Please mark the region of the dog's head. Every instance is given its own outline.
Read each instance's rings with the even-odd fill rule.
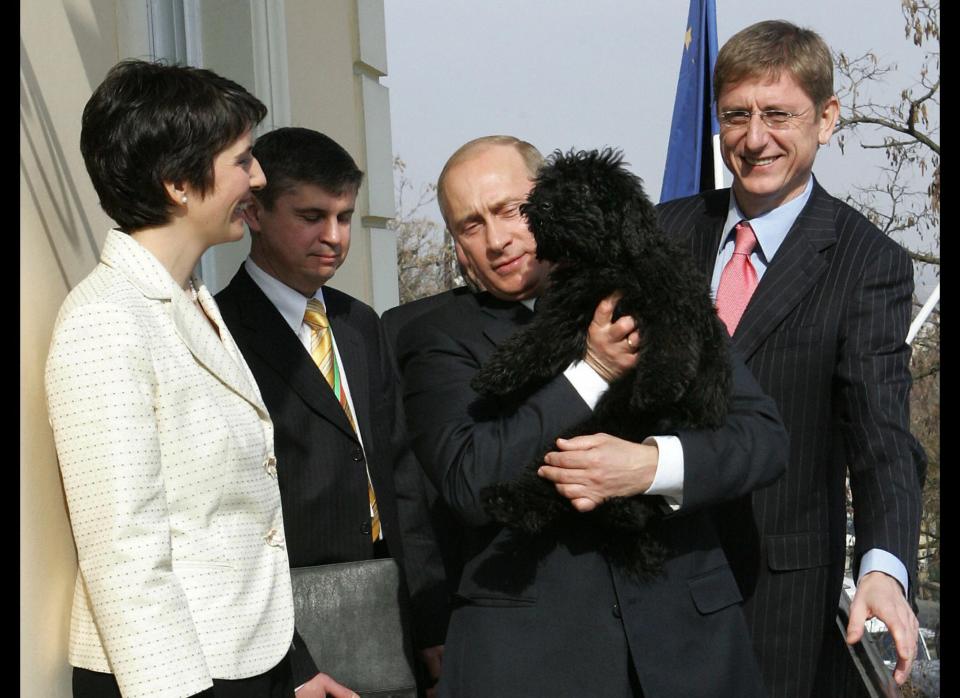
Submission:
[[[606,148],[601,151],[555,151],[540,170],[528,200],[520,209],[537,241],[537,257],[562,264],[605,265],[643,254],[647,234],[657,230],[656,211],[644,192],[641,179],[625,168],[619,151]]]

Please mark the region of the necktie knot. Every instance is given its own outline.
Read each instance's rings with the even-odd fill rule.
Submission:
[[[735,227],[735,243],[734,254],[741,254],[749,256],[754,250],[757,244],[757,240],[753,230],[748,221],[741,221]]]
[[[316,299],[308,299],[306,310],[304,316],[304,322],[317,331],[326,330],[329,326],[329,321],[327,317],[323,303]]]

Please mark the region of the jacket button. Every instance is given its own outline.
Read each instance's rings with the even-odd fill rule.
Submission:
[[[354,449],[352,454],[352,458],[355,462],[359,462],[363,461],[364,457],[363,450],[358,447]]]
[[[275,477],[277,476],[276,458],[272,455],[269,455],[264,462],[264,467],[266,471],[270,476]]]
[[[612,612],[613,616],[617,618],[621,618],[622,616],[621,610],[619,605],[618,603],[614,603],[612,607]]]
[[[371,525],[369,521],[365,521],[361,524],[360,529],[361,533],[368,536],[371,534]]]

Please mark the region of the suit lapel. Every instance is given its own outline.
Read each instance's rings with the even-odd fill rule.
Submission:
[[[814,188],[809,201],[795,222],[765,273],[751,299],[732,338],[733,345],[746,360],[755,352],[760,345],[780,324],[817,282],[827,268],[828,263],[823,252],[836,243],[832,202],[824,190],[814,181]]]
[[[242,361],[238,352],[234,353],[230,334],[205,286],[200,285],[198,295],[205,312],[218,328],[220,339],[214,336],[208,320],[183,293],[172,294],[172,318],[177,332],[197,361],[229,387],[264,413],[267,411],[252,376]]]
[[[138,291],[147,298],[166,303],[174,329],[199,364],[261,412],[267,412],[255,382],[240,356],[232,352],[233,346],[227,329],[209,293],[203,285],[199,283],[199,298],[204,310],[218,328],[220,339],[216,336],[207,319],[188,298],[159,261],[133,238],[117,231],[110,231],[101,254],[102,262],[122,273]]]
[[[476,302],[481,311],[481,330],[494,346],[497,346],[516,333],[519,327],[528,323],[533,317],[533,313],[520,302],[500,300],[487,293],[472,294],[471,299]]]
[[[297,336],[274,306],[241,266],[229,287],[236,293],[239,318],[242,325],[244,343],[253,351],[313,410],[352,438],[356,437],[338,401],[324,378]]]
[[[723,231],[722,227],[726,218],[729,201],[728,190],[720,190],[705,195],[704,201],[705,205],[704,214],[696,221],[691,249],[697,268],[704,272],[709,280],[712,276]]]
[[[721,237],[723,232],[722,227],[724,219],[705,219],[698,220],[695,236],[695,243],[693,252],[697,268],[704,272],[709,282],[711,278],[716,260]]]

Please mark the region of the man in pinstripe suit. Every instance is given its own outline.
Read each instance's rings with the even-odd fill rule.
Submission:
[[[925,472],[925,457],[909,430],[910,350],[905,343],[913,286],[911,261],[905,251],[850,207],[826,193],[811,174],[818,147],[828,142],[839,114],[830,51],[818,35],[785,22],[760,22],[733,36],[718,53],[715,78],[722,155],[734,178],[733,187],[662,204],[660,221],[667,232],[685,237],[716,292],[727,263],[741,249],[737,223],[748,220],[756,243],[748,257],[758,280],[732,334],[732,342],[768,394],[777,402],[790,436],[790,458],[786,476],[740,504],[720,511],[718,517],[746,599],[745,610],[770,696],[835,696],[830,686],[836,640],[832,621],[837,611],[844,567],[845,475],[848,470],[857,539],[853,562],[857,586],[845,639],[852,644],[861,638],[867,617],[879,617],[890,628],[900,657],[893,678],[903,684],[915,655],[918,624],[908,602],[915,590],[921,483]]]
[[[393,557],[403,570],[413,606],[414,642],[422,659],[436,679],[447,616],[440,557],[427,515],[419,466],[407,447],[390,354],[380,322],[371,307],[327,285],[345,260],[350,246],[352,216],[363,174],[347,151],[326,135],[306,128],[286,127],[262,135],[253,148],[268,180],[244,213],[251,235],[251,254],[216,300],[257,382],[276,429],[277,468],[287,547],[292,568]],[[344,698],[355,695],[327,673],[322,658],[313,657],[295,633],[291,664],[298,698],[321,696]],[[309,348],[311,331],[306,313],[312,301],[323,303],[343,396],[338,398],[315,363]],[[375,493],[376,509],[370,501],[370,489]]]

